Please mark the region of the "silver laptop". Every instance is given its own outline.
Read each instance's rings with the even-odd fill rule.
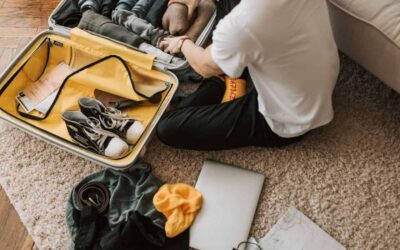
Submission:
[[[200,250],[231,250],[241,242],[247,240],[265,178],[264,175],[251,171],[211,161],[205,161],[197,182],[196,187],[203,195],[203,205],[192,226],[190,232],[190,247]]]

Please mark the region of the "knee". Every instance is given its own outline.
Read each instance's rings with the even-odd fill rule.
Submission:
[[[188,11],[187,7],[185,5],[179,4],[173,4],[168,7],[168,8],[165,13],[162,21],[164,30],[168,30],[171,35],[183,35],[189,28],[190,24],[188,18],[187,20]]]
[[[174,146],[178,136],[178,129],[175,122],[170,118],[171,113],[166,113],[161,119],[158,124],[156,128],[156,133],[159,140],[165,144],[170,146]]]
[[[189,27],[189,23],[187,21],[183,20],[176,22],[171,22],[169,29],[170,34],[177,36],[180,35],[184,35],[188,29]]]

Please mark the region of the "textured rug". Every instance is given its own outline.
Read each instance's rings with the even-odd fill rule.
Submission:
[[[204,159],[211,159],[244,167],[265,174],[267,180],[259,204],[251,234],[259,238],[265,234],[290,205],[295,206],[336,239],[350,249],[398,249],[400,242],[400,95],[385,87],[381,82],[351,61],[342,56],[342,69],[334,97],[336,117],[330,125],[312,132],[301,143],[280,149],[246,148],[231,151],[213,152],[202,152],[175,150],[162,144],[155,138],[150,144],[145,159],[153,166],[156,176],[168,182],[182,182],[194,184]],[[68,244],[68,235],[64,220],[64,205],[70,188],[82,178],[102,168],[37,139],[1,122],[0,127],[0,182],[37,245],[40,249],[66,249]]]

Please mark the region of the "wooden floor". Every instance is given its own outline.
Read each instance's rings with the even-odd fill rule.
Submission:
[[[25,228],[21,222],[19,217],[2,188],[0,188],[0,243],[0,250],[9,250],[20,249],[29,250],[33,248],[34,242],[28,234]]]
[[[17,52],[21,50],[35,35],[48,27],[47,21],[50,14],[57,5],[60,0],[0,0],[0,71],[1,73],[15,56]],[[0,250],[29,250],[34,248],[34,243],[21,222],[19,217],[3,190],[0,186]]]

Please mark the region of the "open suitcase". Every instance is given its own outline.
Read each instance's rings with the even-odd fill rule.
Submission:
[[[76,11],[71,6],[73,1],[79,1],[77,0],[61,0],[59,4],[50,16],[49,19],[49,25],[50,29],[62,34],[68,35],[71,29],[61,24],[62,21],[68,13],[72,13]],[[171,71],[177,76],[179,80],[184,81],[197,81],[202,80],[200,76],[192,70],[186,60],[182,60],[179,64],[167,63],[160,61],[156,58],[155,62],[158,67],[166,70]],[[215,12],[210,19],[207,25],[199,36],[195,43],[199,46],[205,45],[208,41],[210,37],[211,33],[217,22],[217,13]],[[124,44],[133,49],[139,50],[140,49]],[[112,40],[118,43],[118,41]],[[111,40],[113,39],[107,38]]]
[[[128,45],[75,28],[71,29],[58,25],[55,18],[70,0],[63,0],[50,17],[49,22],[50,28],[33,39],[19,54],[0,77],[0,118],[17,127],[45,141],[103,166],[121,170],[127,169],[132,166],[149,140],[159,120],[168,107],[171,100],[179,85],[179,80],[174,72],[187,70],[189,64],[177,65],[167,65],[158,62],[154,56],[142,52]],[[78,101],[80,97],[93,97],[96,89],[136,101],[140,101],[142,104],[127,111],[130,116],[142,122],[145,126],[145,130],[139,140],[132,148],[129,155],[121,159],[115,160],[97,154],[83,148],[74,142],[69,135],[65,124],[61,117],[61,113],[66,110],[79,110]],[[44,114],[37,113],[29,114],[22,112],[16,100],[16,96],[24,87],[40,78],[44,74],[62,62],[64,62],[76,70],[64,80],[56,99],[48,113]],[[215,21],[215,15],[197,42],[200,45],[206,42]]]

